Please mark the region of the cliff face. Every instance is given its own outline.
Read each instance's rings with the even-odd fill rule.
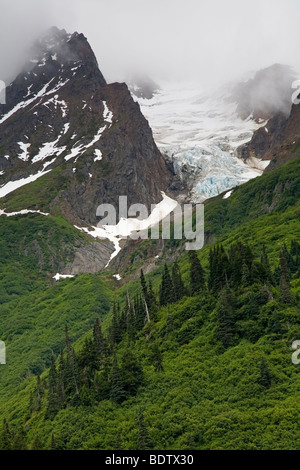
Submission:
[[[293,105],[289,116],[279,113],[269,120],[266,125],[255,132],[250,142],[239,149],[240,156],[244,159],[254,157],[265,160],[271,160],[264,172],[268,172],[276,168],[299,155],[300,143],[300,105]]]
[[[72,223],[96,223],[96,210],[99,204],[110,203],[117,205],[119,195],[128,195],[128,204],[140,202],[148,206],[162,200],[161,191],[167,191],[173,175],[154,142],[151,129],[125,84],[116,83],[108,85],[98,67],[97,61],[87,39],[81,34],[76,33],[69,35],[63,30],[53,28],[32,47],[30,58],[24,66],[23,70],[7,89],[6,105],[0,105],[0,196],[6,194],[7,183],[15,181],[17,187],[21,179],[31,176],[42,177],[46,187],[51,177],[51,194],[47,195],[52,213],[59,211]],[[27,209],[44,207],[33,202]],[[11,193],[3,200],[8,208]]]

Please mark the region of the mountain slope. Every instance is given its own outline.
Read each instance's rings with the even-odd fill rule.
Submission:
[[[134,103],[126,85],[118,83],[107,85],[99,69],[94,55],[85,37],[77,32],[72,35],[54,28],[37,42],[24,69],[7,89],[7,105],[0,105],[0,163],[1,179],[0,196],[5,197],[12,189],[44,175],[43,184],[47,184],[49,172],[57,167],[64,184],[62,189],[57,178],[56,194],[51,194],[51,211],[59,210],[70,222],[96,223],[96,208],[102,203],[118,203],[118,195],[127,195],[129,205],[138,202],[146,204],[148,208],[162,199],[161,192],[168,188],[172,175],[153,140],[151,129],[140,111],[138,104]],[[8,197],[2,203],[9,208]],[[22,206],[18,210],[33,208]]]
[[[149,438],[149,447],[155,449],[299,449],[297,428],[299,409],[296,398],[299,386],[298,368],[291,361],[293,341],[299,337],[299,272],[293,263],[290,281],[293,301],[282,301],[282,292],[278,280],[279,255],[285,245],[299,271],[299,261],[292,240],[300,240],[299,208],[299,194],[291,188],[298,188],[295,169],[299,162],[300,157],[269,174],[243,185],[228,199],[217,198],[226,209],[221,220],[217,201],[208,202],[206,209],[210,226],[214,215],[218,223],[219,236],[215,244],[206,246],[199,254],[207,282],[211,272],[209,251],[222,243],[231,263],[241,270],[241,262],[235,263],[236,247],[246,245],[253,251],[247,262],[251,268],[251,277],[247,281],[246,271],[235,279],[235,271],[229,271],[227,280],[234,296],[235,333],[229,345],[224,346],[218,335],[220,292],[213,292],[210,287],[196,295],[189,292],[181,300],[151,310],[151,323],[138,328],[132,337],[129,330],[113,342],[120,370],[127,371],[122,380],[133,385],[135,373],[141,373],[135,357],[142,366],[143,380],[120,404],[110,397],[110,389],[100,368],[95,377],[89,366],[90,352],[84,339],[94,337],[88,330],[99,315],[103,320],[103,330],[111,345],[113,330],[109,328],[114,309],[107,315],[109,302],[113,299],[120,302],[120,312],[124,311],[129,296],[132,302],[141,291],[140,279],[120,287],[100,276],[80,276],[42,292],[24,293],[18,300],[10,299],[7,305],[0,306],[1,332],[11,354],[12,365],[3,374],[0,401],[1,416],[7,418],[13,434],[25,426],[27,444],[31,449],[39,435],[41,448],[50,448],[53,434],[56,449],[138,449],[139,435],[138,417],[142,410]],[[49,377],[49,370],[43,371],[51,362],[51,350],[58,354],[64,343],[64,322],[70,327],[70,336],[83,371],[80,402],[73,401],[59,410],[49,419],[47,412],[51,390],[42,388],[42,400],[37,402],[36,374],[41,374],[41,383]],[[190,281],[190,262],[187,252],[179,261],[184,284],[188,289]],[[164,263],[146,279],[148,287],[150,278],[154,291],[158,297]],[[265,194],[271,205],[268,211],[262,211],[248,195],[254,191],[259,195]],[[281,180],[290,182],[276,203],[270,198]],[[277,280],[270,281],[262,258],[264,246],[268,257],[271,270]],[[108,349],[106,370],[111,378],[114,354]],[[14,367],[21,345],[25,356],[19,365]],[[20,325],[19,335],[13,336],[12,324]],[[242,206],[247,215],[239,224]],[[268,373],[261,371],[265,360]],[[97,303],[96,292],[103,300]],[[45,333],[39,338],[40,327]],[[46,316],[54,309],[48,321]],[[33,336],[36,340],[32,347]]]
[[[264,172],[269,172],[297,156],[299,151],[300,141],[300,105],[293,104],[290,114],[288,116],[281,112],[277,113],[269,120],[265,126],[255,131],[253,136],[250,142],[241,147],[238,151],[240,155],[246,162],[254,157],[264,160],[270,161]]]

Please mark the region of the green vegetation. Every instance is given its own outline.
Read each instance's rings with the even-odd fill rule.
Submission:
[[[41,253],[52,253],[64,245],[61,238],[56,238],[56,227],[60,237],[70,237],[70,244],[75,243],[75,234],[62,219],[33,216],[4,219],[0,240],[4,255],[1,262],[0,338],[6,342],[8,363],[0,368],[0,416],[2,420],[0,448],[5,449],[237,449],[299,449],[299,368],[291,362],[293,341],[300,339],[300,238],[299,158],[271,173],[243,185],[227,200],[219,198],[206,205],[207,236],[210,241],[199,253],[185,251],[176,262],[168,263],[165,258],[160,267],[146,276],[141,269],[140,277],[119,287],[106,274],[84,275],[50,285],[42,268],[27,257],[38,222],[41,226]]]

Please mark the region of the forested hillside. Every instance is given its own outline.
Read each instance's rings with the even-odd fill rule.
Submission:
[[[292,362],[292,343],[300,339],[300,236],[299,157],[273,172],[242,185],[227,199],[218,198],[205,205],[206,246],[198,252],[183,252],[175,262],[169,262],[166,254],[161,257],[157,268],[145,276],[141,268],[138,279],[120,283],[107,272],[78,276],[55,283],[47,277],[48,264],[55,263],[57,250],[76,242],[75,232],[59,219],[30,214],[13,218],[0,217],[1,244],[8,253],[1,260],[0,338],[7,343],[7,364],[1,366],[0,415],[3,420],[0,443],[1,449],[183,449],[299,449],[299,366]],[[27,240],[20,236],[28,220],[33,232],[39,225],[42,239],[42,224],[57,223],[61,229],[44,246],[40,243],[43,262],[33,266]],[[62,256],[71,256],[67,249]]]

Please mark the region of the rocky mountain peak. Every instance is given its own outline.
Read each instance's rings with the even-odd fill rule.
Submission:
[[[72,35],[53,27],[37,40],[33,46],[30,57],[22,71],[8,87],[6,105],[0,105],[0,196],[7,196],[4,202],[8,207],[12,184],[15,189],[42,177],[46,187],[51,185],[50,197],[31,199],[31,205],[41,210],[45,205],[53,211],[60,211],[71,223],[96,223],[96,209],[100,203],[117,203],[119,195],[127,195],[129,204],[139,202],[150,206],[162,200],[161,191],[166,191],[173,175],[156,146],[149,124],[132,98],[127,86],[119,83],[107,84],[98,66],[96,58],[85,36],[76,32]]]

